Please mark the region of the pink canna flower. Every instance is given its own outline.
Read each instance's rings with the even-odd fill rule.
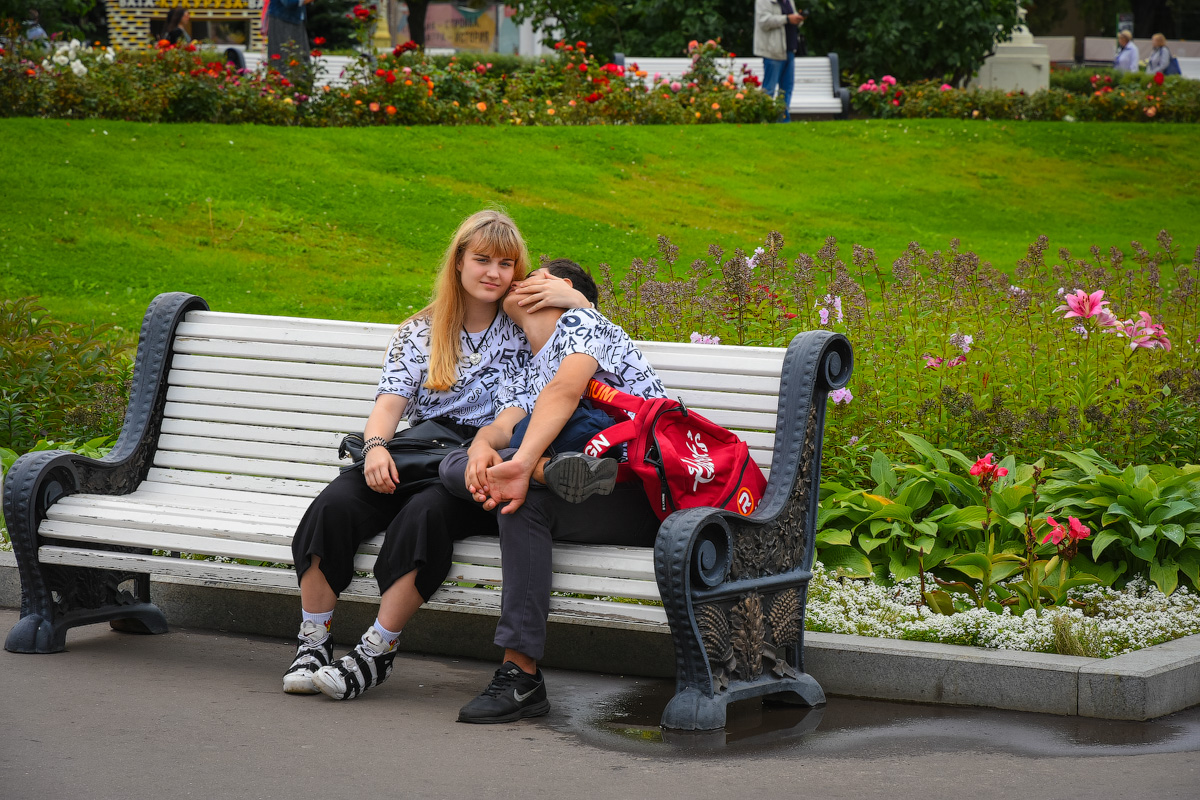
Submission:
[[[1103,300],[1104,290],[1098,290],[1090,294],[1081,289],[1073,293],[1065,295],[1065,305],[1055,308],[1056,312],[1068,310],[1063,319],[1076,318],[1090,318],[1099,316],[1102,312],[1107,313],[1111,318],[1111,313],[1104,310],[1102,306],[1109,305],[1109,301]]]
[[[954,87],[949,84],[945,83],[939,87],[939,91],[945,92],[946,91],[951,91]]]
[[[992,479],[999,477],[1003,477],[1008,474],[1008,470],[993,463],[994,453],[989,453],[977,460],[974,465],[970,468],[969,473],[973,476]]]
[[[1076,541],[1090,537],[1090,529],[1085,526],[1081,521],[1074,517],[1069,517],[1069,526],[1068,535],[1071,539]]]
[[[967,360],[965,356],[961,354],[950,360],[947,364],[950,367],[955,367],[967,364]]]
[[[1047,516],[1046,521],[1050,527],[1050,530],[1042,540],[1042,544],[1051,543],[1058,545],[1066,538],[1067,533],[1061,524],[1055,521],[1053,517]]]

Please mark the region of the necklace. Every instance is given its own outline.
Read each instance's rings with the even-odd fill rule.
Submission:
[[[476,366],[481,362],[482,358],[481,352],[491,325],[482,332],[478,345],[473,341],[464,324],[462,330],[471,351],[467,355],[467,359],[472,366]]]

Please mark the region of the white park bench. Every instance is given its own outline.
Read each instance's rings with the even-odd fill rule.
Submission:
[[[352,57],[327,55],[315,59],[318,65],[314,82],[314,86],[345,86],[350,83],[345,70],[357,60]],[[266,53],[251,51],[244,51],[243,56],[246,69],[251,72],[259,70],[267,62]]]
[[[794,68],[795,84],[789,111],[791,115],[845,115],[849,110],[849,90],[840,86],[839,60],[836,53],[831,53],[826,57],[810,57],[796,58]],[[637,57],[618,54],[615,62],[626,67],[626,79],[637,79],[631,74],[634,66],[646,75],[641,79],[648,88],[653,84],[655,74],[668,81],[680,80],[691,67],[691,58],[669,58]],[[761,81],[763,77],[763,62],[761,58],[727,58],[716,61],[720,78],[731,75],[740,87],[745,74],[752,74]]]
[[[25,653],[64,650],[67,628],[83,623],[119,620],[124,629],[164,632],[165,620],[149,601],[148,574],[296,590],[290,542],[307,504],[338,472],[337,445],[345,434],[360,431],[372,407],[382,359],[394,325],[210,312],[200,298],[179,293],[159,296],[148,310],[139,346],[134,386],[122,434],[112,453],[101,462],[57,451],[27,454],[12,467],[4,484],[4,506],[22,580],[22,619],[8,636],[5,648]],[[818,331],[804,348],[763,348],[639,342],[673,396],[744,437],[760,465],[775,470],[757,516],[778,496],[774,512],[807,519],[792,534],[804,556],[792,565],[805,581],[810,573],[825,396],[849,377],[851,354],[843,337]],[[555,544],[551,618],[593,625],[667,625],[672,601],[690,615],[690,601],[661,594],[652,548]],[[498,614],[501,587],[500,552],[496,537],[471,537],[457,544],[450,579],[430,600],[433,608]],[[708,583],[733,557],[734,541],[711,545],[718,524],[736,533],[755,516],[720,524],[706,518],[698,533],[687,529],[672,547],[684,550],[683,561],[703,555]],[[790,385],[806,384],[789,402],[804,419],[788,419],[775,436],[785,352],[794,373],[803,360],[806,375],[793,377]],[[383,536],[364,543],[355,560],[357,570],[370,573]],[[373,577],[357,577],[344,596],[378,598]],[[709,508],[674,513],[663,525],[657,549],[662,550],[670,528]],[[622,602],[613,598],[667,602],[663,605]],[[753,694],[766,693],[760,679]]]

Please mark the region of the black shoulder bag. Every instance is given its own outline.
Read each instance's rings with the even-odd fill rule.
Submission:
[[[458,423],[447,417],[440,417],[420,422],[396,434],[385,446],[394,460],[398,475],[398,485],[414,489],[424,488],[439,481],[438,472],[441,460],[453,449],[468,446],[478,429],[473,426]],[[342,472],[363,468],[364,462],[363,452],[364,438],[359,434],[349,434],[342,440],[338,450],[339,458],[353,458],[353,463],[341,468]]]

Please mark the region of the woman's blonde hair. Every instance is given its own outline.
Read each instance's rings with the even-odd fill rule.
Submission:
[[[464,255],[468,247],[475,252],[514,260],[513,281],[526,278],[529,260],[525,243],[513,220],[502,212],[490,209],[476,212],[460,225],[444,254],[430,304],[415,315],[429,318],[431,323],[430,344],[430,358],[425,388],[446,392],[457,382],[457,367],[461,357],[460,332],[465,324],[466,296],[460,276]]]

